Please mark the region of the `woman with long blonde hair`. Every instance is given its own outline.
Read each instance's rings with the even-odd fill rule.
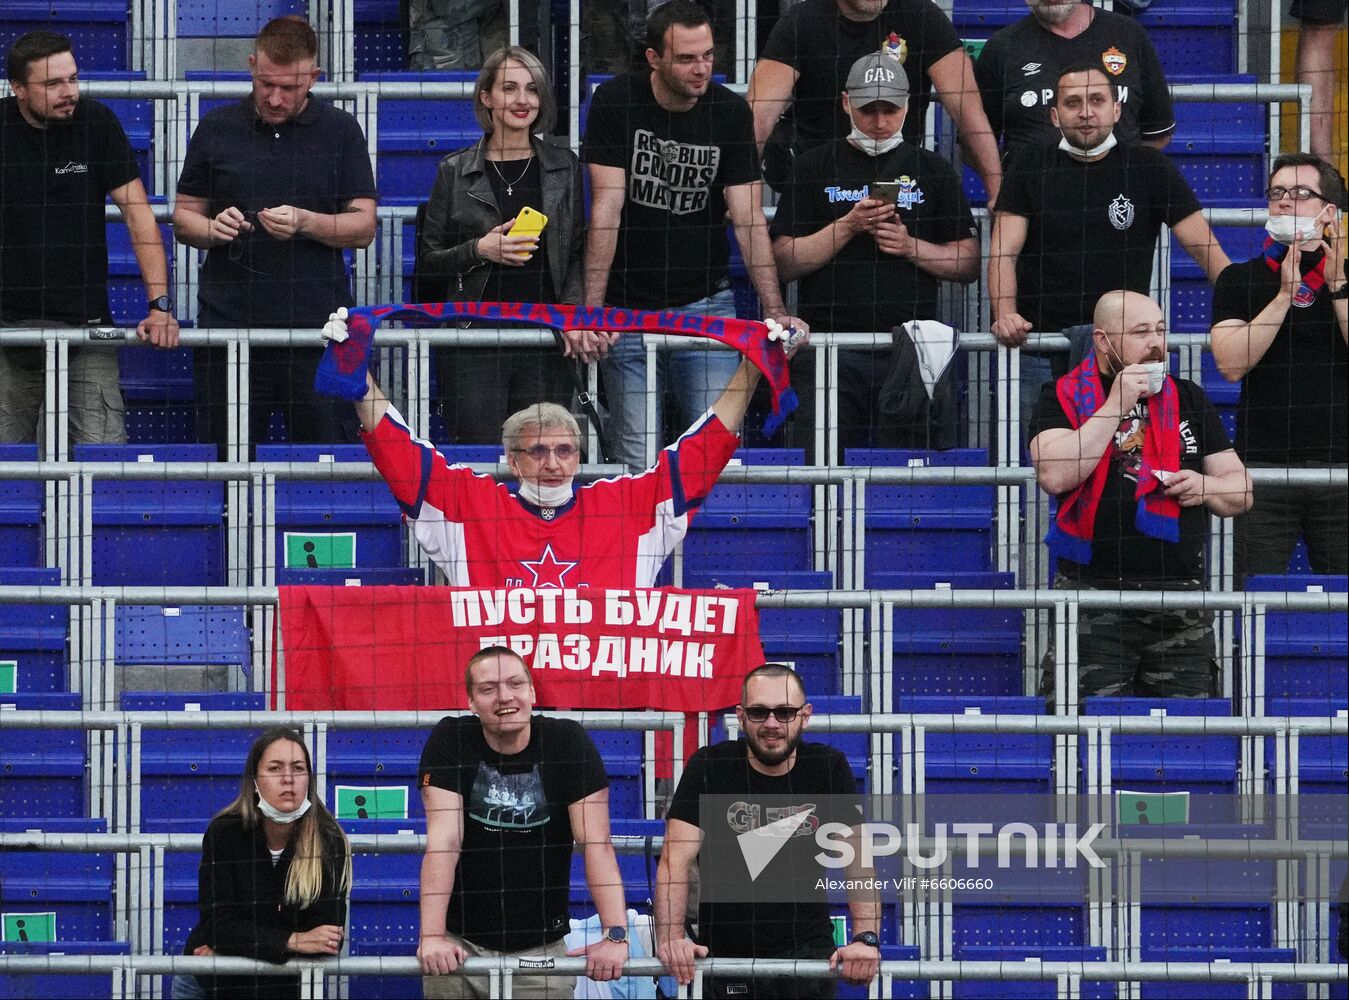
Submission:
[[[281,964],[294,954],[309,957],[340,954],[351,882],[351,851],[347,838],[318,795],[312,776],[309,750],[296,730],[277,728],[263,733],[251,746],[243,771],[239,796],[213,818],[203,838],[199,878],[199,922],[186,943],[185,954],[249,957]],[[203,997],[299,997],[299,976],[176,976],[171,993],[175,1000]]]

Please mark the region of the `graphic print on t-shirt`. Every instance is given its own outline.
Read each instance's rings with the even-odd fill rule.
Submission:
[[[548,801],[543,788],[540,767],[536,763],[529,772],[504,774],[485,762],[480,762],[468,801],[468,816],[485,826],[502,831],[531,829],[545,825],[551,820]]]
[[[1137,483],[1140,472],[1144,441],[1149,423],[1147,402],[1141,401],[1121,419],[1113,439],[1119,456],[1120,472],[1126,479]],[[1196,435],[1190,428],[1190,423],[1188,419],[1179,422],[1182,456],[1192,456],[1198,454],[1199,449]]]
[[[628,196],[637,204],[667,211],[675,215],[685,215],[704,211],[708,206],[712,181],[716,178],[722,150],[717,146],[689,144],[659,137],[649,130],[639,128],[634,132]]]

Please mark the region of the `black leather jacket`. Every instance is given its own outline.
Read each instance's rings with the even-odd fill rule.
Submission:
[[[446,278],[446,300],[480,300],[493,263],[478,257],[475,244],[480,237],[503,222],[487,174],[486,137],[474,145],[447,155],[440,163],[418,239],[418,280]],[[583,290],[583,264],[585,225],[581,163],[560,138],[533,136],[530,140],[542,171],[542,204],[538,209],[549,219],[541,235],[552,281],[563,302],[580,303]]]

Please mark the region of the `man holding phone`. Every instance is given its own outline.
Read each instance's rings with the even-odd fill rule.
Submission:
[[[977,277],[979,265],[977,230],[954,168],[936,154],[901,139],[908,108],[909,86],[904,67],[883,49],[858,59],[851,67],[840,103],[853,124],[849,137],[807,151],[798,160],[770,228],[780,278],[799,281],[800,314],[816,330],[882,333],[911,320],[936,318],[940,281],[970,282]],[[891,355],[888,348],[840,351],[840,440],[843,447],[866,445],[878,423],[876,403]],[[807,365],[799,369],[800,425],[812,441],[813,374]]]
[[[1100,296],[1093,314],[1092,350],[1076,368],[1043,388],[1032,422],[1030,452],[1040,487],[1057,498],[1056,516],[1045,542],[1058,559],[1055,586],[1062,589],[1202,591],[1206,577],[1203,560],[1209,514],[1229,518],[1251,507],[1251,481],[1211,403],[1197,384],[1170,376],[1162,309],[1146,295],[1117,289]],[[1216,693],[1217,664],[1211,612],[1196,610],[1081,609],[1078,630],[1078,697],[1211,697]],[[1053,700],[1055,652],[1052,645],[1044,660],[1041,693]]]

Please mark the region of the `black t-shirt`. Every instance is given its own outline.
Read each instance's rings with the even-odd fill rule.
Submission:
[[[1095,304],[1104,292],[1124,288],[1148,295],[1150,291],[1155,245],[1162,226],[1172,226],[1202,209],[1189,185],[1167,157],[1149,146],[1118,145],[1100,160],[1086,163],[1060,150],[1056,141],[1018,149],[1008,164],[996,209],[1029,219],[1027,238],[1016,264],[1018,310],[1037,331],[1052,331],[1091,322]]]
[[[108,261],[105,222],[106,195],[140,176],[134,155],[123,129],[111,110],[97,101],[82,97],[69,120],[40,129],[27,124],[13,96],[0,100],[0,322],[11,324],[44,319],[77,325],[111,323],[107,291]]]
[[[523,267],[491,266],[481,298],[485,301],[556,302],[547,261],[546,246],[540,236],[537,249]],[[541,172],[536,158],[502,161],[485,160],[487,178],[493,191],[502,221],[515,218],[525,206],[538,211],[542,201]]]
[[[805,152],[797,161],[792,180],[784,190],[769,232],[774,236],[804,237],[844,216],[869,193],[871,183],[881,180],[901,181],[898,218],[915,238],[942,245],[978,235],[956,171],[938,155],[906,142],[880,157],[870,157],[843,139]],[[826,331],[883,331],[913,319],[935,317],[940,281],[908,260],[882,253],[869,233],[852,237],[825,266],[799,280],[800,315],[815,329]]]
[[[858,812],[845,808],[843,803],[856,800],[857,782],[843,754],[833,747],[807,742],[799,743],[794,767],[784,776],[767,776],[750,767],[746,743],[742,740],[702,747],[689,759],[666,816],[701,828],[699,796],[752,794],[771,797],[774,803],[791,796],[792,812],[813,805],[817,809],[801,827],[790,846],[781,850],[759,877],[771,881],[775,872],[819,869],[811,859],[819,851],[812,833],[822,822],[858,822]],[[829,942],[832,932],[829,906],[821,890],[818,902],[800,903],[699,902],[698,939],[717,957],[769,957],[791,955],[803,946]],[[738,851],[731,841],[738,832],[729,822],[704,829],[703,852]],[[821,802],[823,796],[838,797]]]
[[[1090,26],[1071,40],[1048,31],[1031,15],[996,32],[985,45],[974,69],[988,119],[1008,153],[1021,146],[1061,136],[1048,116],[1061,70],[1078,63],[1097,66],[1109,74],[1120,90],[1121,119],[1114,129],[1118,139],[1126,144],[1167,135],[1175,126],[1173,105],[1161,63],[1146,32],[1135,19],[1097,8]]]
[[[1238,413],[1236,447],[1243,460],[1293,465],[1315,462],[1349,462],[1349,351],[1339,329],[1328,291],[1324,289],[1308,306],[1293,304],[1272,343],[1255,367],[1243,378]],[[1226,268],[1214,286],[1212,324],[1235,319],[1250,321],[1276,296],[1280,279],[1261,257]],[[1319,251],[1302,256],[1303,274],[1314,269],[1323,254]]]
[[[1207,533],[1208,513],[1204,505],[1180,508],[1180,542],[1171,543],[1146,536],[1135,527],[1137,477],[1148,420],[1148,399],[1141,399],[1119,424],[1111,454],[1111,466],[1097,511],[1093,534],[1091,563],[1085,566],[1061,559],[1068,571],[1097,582],[1175,582],[1203,579],[1203,548]],[[1215,408],[1199,386],[1187,379],[1173,379],[1178,395],[1181,469],[1203,472],[1203,458],[1232,448]],[[1032,438],[1047,429],[1073,429],[1057,395],[1057,382],[1045,383],[1031,425]],[[1109,393],[1114,378],[1105,375],[1101,378],[1103,397]]]
[[[606,304],[633,308],[656,309],[683,306],[729,287],[729,245],[726,233],[724,188],[758,181],[761,175],[753,134],[752,112],[743,98],[715,82],[688,112],[670,112],[661,107],[654,96],[649,71],[623,74],[598,87],[591,101],[582,155],[584,162],[625,169],[625,199],[607,289]]]
[[[377,197],[366,141],[358,123],[349,113],[312,98],[297,118],[274,127],[259,120],[251,97],[214,109],[203,118],[189,141],[177,193],[206,199],[209,217],[231,206],[247,213],[284,205],[327,214],[339,214],[352,199]],[[280,240],[271,238],[259,224],[227,246],[209,249],[201,271],[199,322],[203,325],[251,327],[317,327],[338,307],[354,305],[342,252],[305,237]]]
[[[577,722],[534,715],[528,747],[519,754],[504,756],[488,747],[476,716],[448,717],[438,723],[424,748],[419,766],[420,784],[446,789],[463,796],[463,843],[447,914],[447,931],[491,949],[517,951],[537,947],[560,939],[569,931],[568,912],[571,855],[575,844],[567,806],[607,786],[602,761],[592,740]]]
[[[921,144],[924,134],[926,110],[931,97],[930,69],[933,64],[962,46],[950,19],[930,0],[891,0],[875,19],[867,22],[850,21],[840,14],[836,0],[804,0],[791,6],[774,27],[759,57],[791,66],[799,75],[794,88],[794,102],[788,114],[794,122],[802,149],[848,135],[851,125],[839,101],[850,69],[860,57],[879,51],[886,43],[897,53],[908,74],[910,97],[904,131],[905,140]]]

